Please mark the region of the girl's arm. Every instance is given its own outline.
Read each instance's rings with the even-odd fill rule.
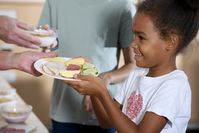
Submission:
[[[133,52],[131,47],[127,47],[129,48],[124,48],[122,49],[124,58],[124,62],[125,64],[121,67],[115,70],[107,72],[101,74],[100,76],[104,81],[106,85],[110,84],[119,83],[125,80],[128,76],[134,65]]]
[[[116,128],[117,132],[120,133],[158,133],[163,129],[166,124],[168,120],[164,117],[156,115],[156,114],[151,112],[147,112],[141,122],[137,125],[126,116],[120,109],[119,104],[116,104],[113,100],[109,94],[107,89],[102,79],[96,77],[90,76],[82,76],[80,75],[75,78],[81,79],[83,81],[76,81],[78,82],[70,81],[65,81],[66,83],[77,91],[81,94],[85,95],[89,95],[93,96],[92,99],[94,109],[97,117],[100,123],[104,127],[112,127]]]
[[[124,48],[122,49],[125,63],[121,68],[107,72],[103,73],[98,76],[102,79],[103,79],[103,80],[106,85],[117,83],[119,83],[125,80],[128,76],[134,65],[133,62],[133,56],[132,54],[133,52],[131,47],[127,47],[129,48]],[[83,104],[85,111],[92,111],[92,108],[90,100],[90,96],[89,95],[85,95],[83,100]]]
[[[166,124],[168,120],[164,117],[156,115],[156,114],[151,112],[147,112],[141,122],[137,125],[126,116],[119,108],[115,106],[115,102],[112,99],[107,92],[103,91],[98,95],[98,98],[102,104],[109,118],[109,120],[116,129],[118,133],[159,133],[163,129]]]
[[[98,123],[99,121],[101,127],[104,128],[111,128],[113,127],[112,123],[109,118],[109,117],[102,104],[96,96],[91,96],[92,105],[98,120]],[[114,103],[116,108],[120,108],[120,104],[117,102]]]

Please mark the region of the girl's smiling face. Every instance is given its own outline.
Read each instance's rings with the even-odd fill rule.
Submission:
[[[148,16],[143,13],[137,13],[134,18],[133,25],[134,39],[132,43],[132,47],[133,47],[135,53],[135,57],[136,65],[140,67],[144,67],[154,69],[160,69],[166,67],[168,67],[168,65],[171,65],[170,59],[171,55],[168,49],[169,42],[165,40],[163,40],[159,34],[158,30],[155,27],[152,21]]]

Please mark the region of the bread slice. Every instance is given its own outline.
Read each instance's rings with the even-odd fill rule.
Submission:
[[[49,62],[60,62],[62,63],[67,62],[65,61],[67,60],[62,57],[54,57],[52,58],[48,58],[44,59],[47,60]]]
[[[83,58],[74,58],[72,59],[71,59],[67,61],[65,61],[65,65],[68,66],[69,64],[82,65],[85,63],[85,59]]]
[[[43,64],[42,68],[44,72],[52,76],[56,76],[59,75],[59,71],[62,70],[66,69],[65,68],[65,67],[64,63],[58,62],[45,62],[47,63]]]
[[[75,74],[80,74],[81,70],[62,70],[59,72],[62,77],[69,78],[73,78]]]

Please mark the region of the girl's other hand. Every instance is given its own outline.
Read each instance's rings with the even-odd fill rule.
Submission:
[[[79,93],[83,95],[93,95],[97,96],[101,94],[105,89],[105,91],[107,90],[103,80],[101,78],[92,76],[84,75],[75,75],[74,77],[75,79],[79,79],[82,81],[66,81],[68,80],[64,81],[64,82],[73,88]]]
[[[108,86],[111,82],[111,76],[107,73],[101,73],[99,76],[103,81],[106,86]]]
[[[85,95],[82,101],[83,106],[85,111],[91,113],[93,113],[93,109],[91,100],[89,95]]]

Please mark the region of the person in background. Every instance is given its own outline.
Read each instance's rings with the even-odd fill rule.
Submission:
[[[132,40],[132,32],[131,28],[132,20],[135,11],[135,7],[133,4],[133,0],[92,0],[47,0],[42,13],[40,21],[40,25],[48,24],[52,27],[58,29],[58,48],[59,56],[72,58],[74,57],[83,56],[89,58],[99,69],[101,73],[99,76],[110,89],[109,90],[113,96],[119,87],[119,83],[123,82],[128,76],[130,71],[133,67],[132,48],[129,47]],[[90,100],[90,96],[83,97],[61,81],[56,79],[54,82],[51,101],[50,116],[52,120],[52,133],[83,133],[87,132],[100,133],[110,133],[115,131],[112,129],[104,129],[100,128],[97,120],[92,111],[92,105]],[[119,69],[117,70],[120,53],[121,49],[123,52],[125,64]]]
[[[82,80],[78,82],[72,81],[64,81],[69,85],[83,95],[91,95],[94,110],[99,121],[102,127],[106,128],[115,127],[118,133],[185,133],[187,128],[188,123],[191,116],[191,91],[188,79],[186,75],[183,71],[176,68],[176,58],[177,54],[190,44],[190,43],[198,33],[199,25],[199,0],[146,0],[138,6],[136,14],[134,18],[133,25],[134,39],[132,43],[132,48],[134,49],[135,57],[135,62],[138,67],[133,69],[128,79],[124,83],[122,87],[114,97],[114,101],[111,97],[102,79],[89,76],[78,76],[75,78]]]
[[[40,44],[40,40],[37,38],[33,36],[32,36],[25,31],[29,30],[33,30],[32,27],[28,26],[28,25],[17,20],[13,18],[5,16],[0,16],[0,39],[6,42],[7,43],[12,43],[22,47],[30,48],[35,49],[39,48],[38,44]],[[41,58],[58,56],[57,55],[57,52],[52,52],[46,53],[29,51],[18,53],[8,52],[4,51],[0,51],[0,70],[16,69],[22,71],[26,72],[35,76],[40,76],[41,74],[34,69],[33,65],[35,61]]]

